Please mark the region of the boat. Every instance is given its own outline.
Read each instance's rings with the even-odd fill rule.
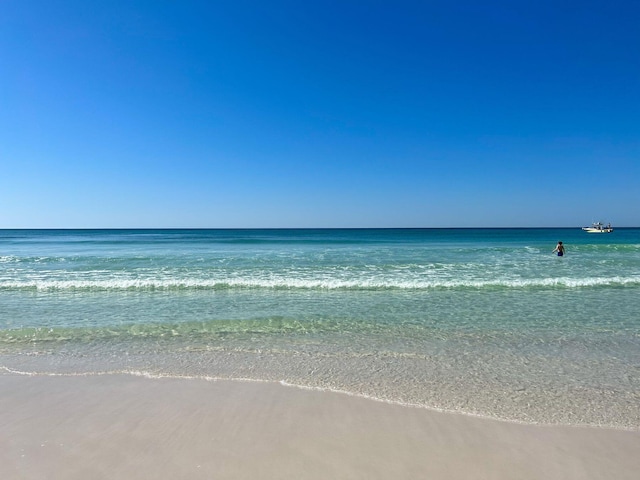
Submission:
[[[609,233],[613,232],[613,228],[612,228],[610,223],[605,226],[605,225],[600,222],[595,222],[597,223],[593,223],[590,227],[582,227],[582,230],[588,233]]]

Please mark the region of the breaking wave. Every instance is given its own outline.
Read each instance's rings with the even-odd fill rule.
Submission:
[[[148,279],[60,280],[48,279],[13,281],[0,281],[0,290],[39,291],[144,291],[162,290],[166,291],[199,290],[268,289],[356,290],[420,290],[443,289],[511,289],[560,287],[565,288],[616,287],[627,287],[640,286],[640,277],[636,276],[627,277],[555,278],[509,279],[411,279],[407,280],[386,278],[354,279],[320,278],[240,278],[218,279]]]

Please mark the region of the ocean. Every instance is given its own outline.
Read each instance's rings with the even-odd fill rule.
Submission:
[[[337,391],[389,402],[526,423],[640,428],[640,229],[616,229],[612,234],[588,234],[577,228],[549,229],[409,229],[139,230],[0,230],[0,371],[36,375],[99,375],[124,372],[136,375],[280,382],[295,387]],[[551,253],[559,239],[566,245],[564,258]]]

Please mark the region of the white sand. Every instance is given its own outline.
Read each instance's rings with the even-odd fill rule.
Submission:
[[[334,393],[301,390],[274,384],[241,382],[142,378],[122,375],[91,377],[36,377],[2,374],[0,378],[0,479],[92,479],[494,479],[616,479],[640,479],[640,432],[590,428],[546,427],[515,424],[387,404]]]

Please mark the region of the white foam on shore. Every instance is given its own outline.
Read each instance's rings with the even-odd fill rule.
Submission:
[[[0,366],[0,370],[10,374],[34,377],[88,377],[124,375],[154,380],[170,379],[179,380],[197,380],[211,382],[244,382],[268,384],[278,384],[284,387],[324,393],[338,394],[402,407],[423,409],[446,414],[454,414],[520,425],[525,425],[591,428],[595,428],[625,431],[640,431],[640,427],[632,427],[590,424],[586,423],[548,423],[501,418],[501,417],[460,410],[445,409],[423,404],[397,401],[342,389],[337,389],[296,384],[284,380],[276,381],[244,377],[220,377],[205,375],[183,375],[156,373],[136,370],[117,370],[97,372],[38,372],[17,370],[4,366]]]

